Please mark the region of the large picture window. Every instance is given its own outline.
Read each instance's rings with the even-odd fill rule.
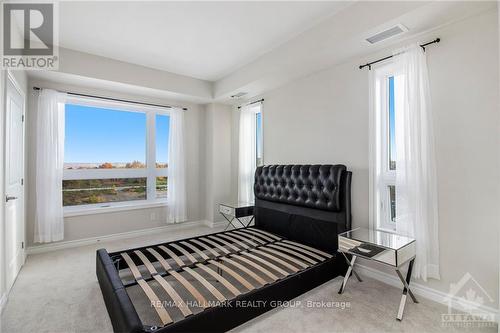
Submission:
[[[63,205],[66,210],[104,207],[144,203],[165,202],[168,190],[168,154],[170,122],[167,110],[138,108],[124,104],[119,105],[82,99],[75,99],[67,102],[65,106],[65,132],[63,186]]]
[[[372,146],[374,164],[372,166],[373,169],[371,173],[373,178],[372,209],[375,222],[375,228],[392,231],[396,229],[397,217],[396,174],[397,165],[396,162],[397,146],[396,137],[396,119],[398,110],[397,91],[399,82],[401,82],[401,77],[393,66],[389,65],[375,70],[374,81],[374,96],[373,103],[375,104],[373,110],[374,112],[372,124],[373,129]]]

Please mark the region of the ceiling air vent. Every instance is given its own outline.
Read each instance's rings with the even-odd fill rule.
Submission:
[[[369,43],[374,44],[387,39],[408,31],[408,28],[401,24],[399,24],[395,26],[385,30],[367,38],[366,39]]]
[[[231,98],[237,99],[242,97],[246,95],[248,93],[246,92],[240,92],[236,93],[237,94],[231,96]]]

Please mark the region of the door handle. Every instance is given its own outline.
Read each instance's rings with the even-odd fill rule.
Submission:
[[[6,196],[6,202],[10,202],[9,201],[18,199],[18,197],[12,196]]]

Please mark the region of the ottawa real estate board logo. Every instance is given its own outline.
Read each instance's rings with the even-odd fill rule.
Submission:
[[[488,327],[494,327],[496,322],[495,315],[495,309],[494,300],[482,286],[477,281],[470,273],[466,273],[458,282],[450,284],[450,293],[442,300],[448,304],[448,313],[441,314],[443,327],[479,328]]]
[[[2,38],[1,69],[20,70],[54,70],[58,69],[58,27],[57,23],[58,13],[58,7],[56,2],[40,2],[32,3],[10,2],[4,2],[1,7],[2,27]]]

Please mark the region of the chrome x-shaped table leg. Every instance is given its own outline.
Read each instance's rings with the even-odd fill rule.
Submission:
[[[225,229],[223,230],[225,231],[229,228],[230,224],[233,228],[233,229],[237,229],[236,228],[232,222],[235,218],[233,216],[230,220],[225,214],[221,213],[221,214],[229,223],[227,224]]]
[[[338,293],[341,294],[343,293],[348,280],[352,272],[360,283],[362,280],[359,275],[358,275],[354,269],[354,263],[357,257],[353,255],[351,260],[349,260],[345,254],[346,253],[341,252],[347,262],[349,266],[345,275],[344,278],[343,282],[340,289]]]
[[[404,286],[399,308],[397,318],[400,322],[402,319],[404,310],[406,303],[407,294],[409,294],[412,299],[415,303],[418,303],[418,301],[411,290],[409,286],[410,281],[414,262],[415,259],[411,259],[409,263],[407,274],[406,278],[404,278],[399,268],[395,268],[398,275]]]
[[[253,214],[251,218],[249,221],[248,221],[246,225],[238,218],[236,218],[240,223],[243,227],[248,227],[252,222],[254,218]]]
[[[232,223],[235,219],[236,220],[243,226],[241,227],[248,227],[252,222],[254,218],[254,216],[251,217],[251,218],[246,225],[238,218],[233,216],[230,220],[225,214],[221,213],[228,222],[229,222],[224,230],[225,231],[229,228],[230,224],[233,228],[233,229],[237,229],[237,227]]]

